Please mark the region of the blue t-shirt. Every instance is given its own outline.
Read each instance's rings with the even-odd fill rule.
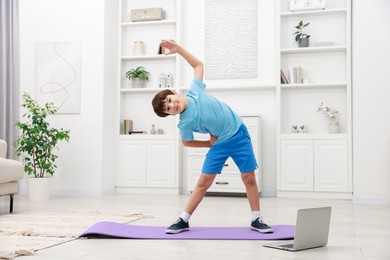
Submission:
[[[186,96],[188,100],[188,106],[185,111],[180,114],[180,120],[178,127],[181,132],[181,137],[183,140],[192,141],[194,140],[193,132],[204,133],[210,133],[218,138],[216,143],[222,142],[227,140],[237,133],[238,130],[242,123],[242,118],[227,105],[214,97],[205,92],[205,84],[197,78],[194,78],[192,82],[189,90]]]

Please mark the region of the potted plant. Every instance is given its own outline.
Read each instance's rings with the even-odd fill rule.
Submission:
[[[132,84],[134,88],[140,88],[145,87],[145,81],[149,80],[149,72],[145,70],[145,68],[141,66],[134,69],[132,69],[126,72],[126,78],[130,79],[132,80]]]
[[[310,35],[303,33],[303,28],[308,26],[311,23],[306,23],[304,24],[302,20],[301,20],[296,27],[294,28],[298,30],[293,33],[294,36],[295,34],[295,41],[298,42],[299,47],[308,47],[309,45],[309,41]]]
[[[33,100],[29,94],[25,92],[22,97],[22,107],[27,109],[27,112],[22,116],[29,121],[25,122],[17,121],[16,125],[18,126],[21,132],[14,144],[16,148],[16,154],[21,157],[26,174],[34,178],[27,178],[27,183],[30,200],[48,200],[50,197],[49,193],[50,189],[50,178],[45,178],[53,175],[57,167],[55,161],[58,156],[53,153],[54,149],[59,141],[69,141],[69,130],[52,128],[47,121],[47,116],[56,113],[58,109],[51,101],[40,107],[37,101]],[[39,194],[34,194],[35,190]]]

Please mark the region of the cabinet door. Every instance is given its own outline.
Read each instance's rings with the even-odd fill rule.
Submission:
[[[316,140],[314,143],[314,154],[315,190],[319,191],[348,192],[348,177],[347,154],[347,140]]]
[[[313,142],[310,140],[281,140],[281,147],[281,190],[290,191],[313,191]]]
[[[147,164],[146,161],[146,145],[145,141],[126,140],[124,141],[120,141],[119,150],[118,173],[116,181],[118,187],[145,187],[146,183]]]
[[[175,140],[154,140],[148,142],[148,149],[147,153],[148,155],[147,162],[148,160],[147,169],[147,187],[174,187],[175,173]]]

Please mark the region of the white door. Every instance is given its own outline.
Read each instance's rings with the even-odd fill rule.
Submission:
[[[313,191],[313,140],[281,140],[281,184],[280,189],[286,191]]]
[[[315,186],[315,190],[318,191],[348,192],[348,177],[347,144],[347,140],[315,140],[314,143],[314,152],[315,156],[314,158]]]
[[[175,140],[154,140],[152,141],[148,141],[148,147],[147,152],[148,156],[147,173],[147,186],[150,187],[162,187],[160,188],[169,187],[174,187],[175,173]]]
[[[116,180],[116,187],[146,187],[146,165],[147,167],[146,158],[146,142],[138,140],[120,140],[119,150],[118,173]]]

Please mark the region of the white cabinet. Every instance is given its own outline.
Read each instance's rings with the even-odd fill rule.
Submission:
[[[304,192],[308,191],[319,192],[351,192],[351,178],[347,166],[347,140],[281,140],[281,170],[279,192],[286,191],[291,191]]]
[[[288,190],[311,191],[313,190],[313,141],[309,140],[283,140],[281,144],[281,169],[280,190]]]
[[[294,83],[282,81],[278,84],[276,93],[278,110],[277,143],[277,196],[290,196],[303,197],[324,196],[331,198],[352,198],[352,163],[351,158],[352,128],[351,95],[352,91],[351,70],[351,0],[327,0],[325,10],[289,11],[288,0],[279,0],[277,5],[279,10],[280,25],[279,38],[279,72],[283,71],[288,77],[292,68],[302,68],[302,80]],[[330,120],[317,110],[321,103],[338,111],[339,133],[330,133],[329,128]],[[304,33],[310,34],[310,45],[306,47],[299,47],[295,39],[296,26],[300,21],[311,24],[303,28]],[[293,126],[301,127],[305,125],[308,130],[300,133],[294,133]]]
[[[175,173],[176,158],[175,143],[175,139],[159,140],[146,140],[144,138],[141,140],[120,140],[119,145],[118,171],[116,181],[117,188],[122,188],[122,191],[127,191],[123,188],[164,188],[177,189],[177,177]]]
[[[246,192],[244,184],[242,183],[240,171],[232,159],[228,158],[222,170],[222,173],[217,176],[214,182],[207,192],[241,193],[245,193]],[[250,134],[254,151],[259,167],[255,172],[258,186],[260,193],[262,182],[261,174],[262,160],[262,125],[261,118],[257,115],[244,115],[242,118]],[[187,190],[192,192],[200,176],[204,160],[208,151],[208,148],[187,148],[185,149],[187,176]],[[195,138],[199,140],[202,139],[209,139],[208,135],[195,134]]]
[[[119,142],[119,146],[118,155],[119,155],[118,162],[118,171],[116,177],[116,187],[146,187],[147,152],[147,143],[142,140],[123,140]]]
[[[349,184],[351,181],[351,177],[349,174],[347,164],[348,159],[347,152],[347,140],[314,140],[314,171],[315,175],[314,184],[314,188],[316,191],[331,192],[352,192],[351,188]]]
[[[175,142],[172,140],[149,140],[147,143],[147,163],[147,187],[162,187],[173,188],[175,183],[175,176],[174,172],[175,166]]]

